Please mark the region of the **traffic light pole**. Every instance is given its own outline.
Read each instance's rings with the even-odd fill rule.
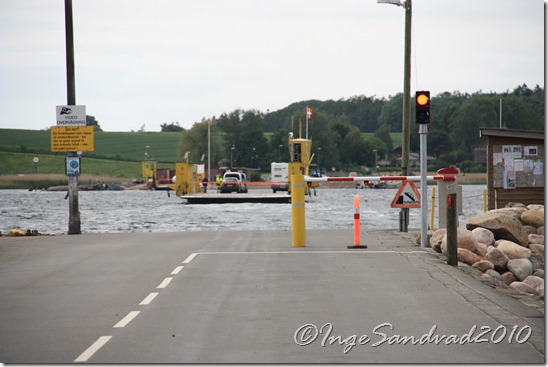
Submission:
[[[429,247],[427,233],[428,210],[427,191],[427,135],[428,133],[427,124],[419,124],[420,144],[420,171],[421,181],[420,179],[421,190],[420,194],[421,194],[420,204],[421,208],[421,247],[424,248]]]

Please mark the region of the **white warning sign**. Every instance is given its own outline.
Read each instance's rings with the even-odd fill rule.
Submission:
[[[415,185],[412,181],[406,181],[403,181],[397,193],[391,203],[391,208],[420,208],[420,194]]]

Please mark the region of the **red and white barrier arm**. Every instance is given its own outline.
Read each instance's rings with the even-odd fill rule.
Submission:
[[[334,182],[357,181],[420,181],[422,177],[418,176],[374,176],[340,177],[315,177],[305,176],[305,182]],[[427,181],[455,181],[455,176],[451,175],[437,175],[433,176],[426,176]]]

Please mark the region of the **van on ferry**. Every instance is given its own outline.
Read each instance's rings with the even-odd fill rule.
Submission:
[[[247,177],[245,173],[241,172],[226,171],[223,176],[223,182],[220,191],[222,193],[228,193],[232,192],[243,193],[248,193],[247,181]]]

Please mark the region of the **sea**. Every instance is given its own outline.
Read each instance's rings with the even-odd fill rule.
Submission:
[[[157,191],[126,190],[122,191],[79,191],[78,199],[82,234],[132,232],[172,232],[226,230],[291,230],[291,204],[242,203],[234,204],[188,204],[173,192]],[[315,194],[307,196],[305,207],[305,224],[307,229],[339,229],[352,228],[354,220],[354,197],[358,194],[360,205],[360,223],[362,229],[399,229],[400,209],[391,207],[391,203],[397,193],[398,188],[372,189],[338,188],[318,188]],[[31,191],[25,190],[0,190],[0,230],[4,236],[12,229],[35,230],[42,234],[60,235],[68,233],[69,219],[69,202],[66,198],[66,192]],[[462,185],[462,211],[459,215],[459,225],[464,224],[467,219],[483,213],[485,185]],[[409,229],[420,229],[421,223],[420,209],[409,209]],[[431,212],[432,185],[428,187],[428,223],[430,224]],[[435,197],[434,218],[434,228],[438,228],[438,199]],[[272,194],[271,190],[249,190],[254,194]],[[288,195],[285,191],[276,195]],[[247,195],[235,193],[231,195]]]

